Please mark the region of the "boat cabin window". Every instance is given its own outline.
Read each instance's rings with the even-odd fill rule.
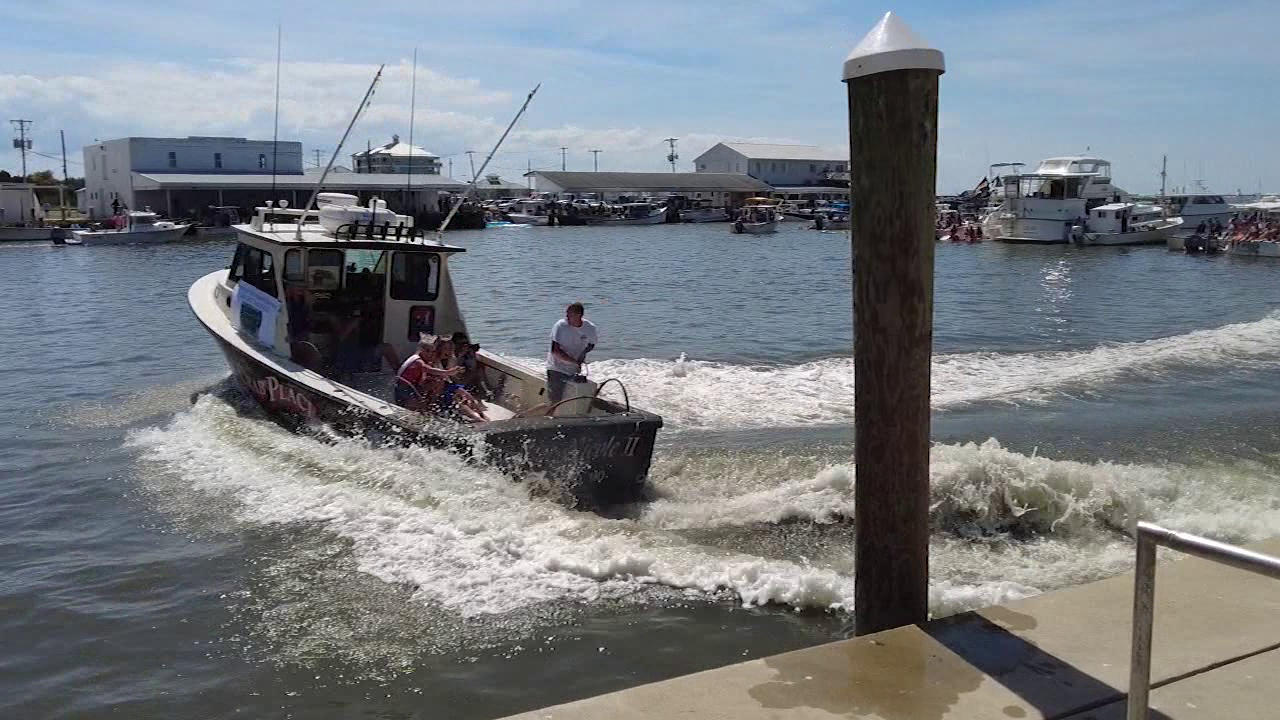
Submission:
[[[433,301],[437,298],[439,287],[440,261],[439,255],[435,253],[413,252],[396,252],[393,257],[391,279],[391,297],[396,300]]]
[[[268,252],[243,244],[239,244],[228,277],[230,281],[243,281],[274,297],[279,297],[275,275],[272,255]]]

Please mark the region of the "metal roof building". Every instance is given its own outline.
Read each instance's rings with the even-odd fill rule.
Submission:
[[[593,193],[608,197],[662,193],[703,196],[709,193],[744,195],[768,192],[772,189],[768,184],[742,173],[666,173],[644,172],[582,172],[534,171],[530,174],[534,179],[535,189],[541,192],[582,194]]]

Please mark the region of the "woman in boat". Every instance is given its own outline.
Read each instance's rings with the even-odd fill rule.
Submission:
[[[444,385],[437,397],[436,408],[443,413],[454,412],[473,422],[488,422],[485,406],[470,393],[458,379],[465,372],[465,368],[456,362],[454,347],[451,338],[440,336],[435,342],[435,358],[440,368],[447,374]]]
[[[420,338],[417,347],[417,352],[404,361],[398,370],[393,393],[394,402],[402,407],[420,412],[430,410],[441,396],[445,385],[446,380],[461,373],[459,369],[447,370],[440,368],[437,363],[437,337],[423,334]]]

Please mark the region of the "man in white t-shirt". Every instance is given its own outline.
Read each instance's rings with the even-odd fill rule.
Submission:
[[[587,354],[595,347],[597,340],[596,327],[584,318],[584,305],[576,301],[566,308],[565,317],[555,324],[551,332],[551,349],[547,356],[547,378],[548,400],[552,405],[563,399],[566,384],[581,374],[582,365]]]

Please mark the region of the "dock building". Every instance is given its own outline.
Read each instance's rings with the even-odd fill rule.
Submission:
[[[306,202],[319,179],[319,168],[303,170],[301,142],[224,137],[152,138],[130,137],[95,143],[84,147],[85,178],[84,209],[94,219],[112,214],[114,200],[133,210],[148,207],[169,217],[201,217],[209,206],[237,206],[244,216],[251,215],[251,209],[270,200],[287,200],[295,208]],[[463,191],[467,184],[439,174],[439,158],[419,149],[413,153],[413,174],[407,172],[410,155],[406,147],[396,139],[379,149],[402,146],[403,160],[397,153],[368,155],[369,151],[353,155],[354,163],[372,172],[330,172],[323,189],[352,194],[364,200],[377,195],[404,213],[437,209],[441,192]]]
[[[695,167],[697,173],[743,173],[775,187],[841,185],[848,187],[848,154],[811,145],[797,145],[720,142],[694,159]]]

